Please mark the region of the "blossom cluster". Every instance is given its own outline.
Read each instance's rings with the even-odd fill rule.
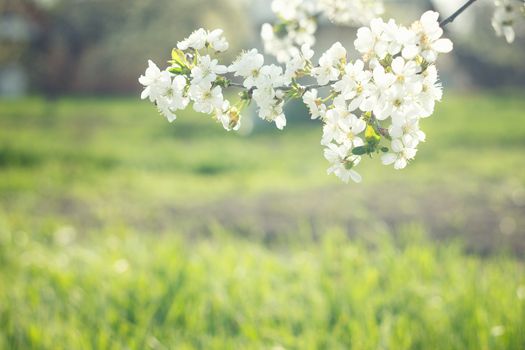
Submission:
[[[138,79],[144,87],[141,97],[155,103],[160,113],[171,122],[176,119],[176,112],[187,107],[191,102],[195,111],[211,115],[222,124],[226,130],[239,130],[241,122],[240,110],[253,100],[258,108],[258,115],[263,119],[274,123],[281,130],[286,124],[286,118],[283,111],[284,103],[298,92],[289,87],[295,79],[307,69],[313,54],[308,45],[304,45],[301,51],[283,67],[272,64],[264,66],[264,57],[255,49],[242,52],[230,66],[220,65],[216,56],[228,49],[228,43],[224,37],[222,30],[207,31],[200,28],[178,44],[172,52],[171,66],[162,71],[151,60],[145,74]],[[224,98],[223,89],[233,86],[242,89],[240,100],[235,104]],[[242,83],[233,83],[230,78],[241,77]]]
[[[278,129],[283,129],[286,124],[286,119],[283,111],[284,103],[297,93],[293,87],[289,87],[292,83],[307,67],[310,63],[310,59],[313,55],[313,51],[305,44],[300,51],[293,58],[288,61],[284,70],[279,66],[273,64],[269,65],[264,65],[264,57],[255,49],[240,54],[228,69],[234,76],[243,78],[242,86],[247,89],[249,95],[248,98],[253,99],[257,105],[259,117],[265,120],[275,122]]]
[[[514,25],[518,19],[525,19],[525,0],[495,0],[495,5],[496,7],[492,19],[492,25],[498,36],[504,36],[508,43],[512,43],[515,39]]]
[[[381,159],[384,165],[393,164],[396,169],[402,169],[415,157],[418,144],[425,140],[425,135],[419,128],[420,119],[432,116],[435,102],[441,99],[442,93],[435,64],[438,54],[450,52],[452,48],[452,41],[441,38],[443,32],[438,21],[438,13],[429,10],[409,28],[396,24],[394,20],[386,22],[380,19],[372,20],[369,27],[362,27],[358,31],[354,46],[363,57],[355,61],[348,61],[346,49],[339,43],[335,44],[320,57],[319,64],[310,71],[320,85],[330,85],[330,95],[326,98],[319,97],[317,90],[313,89],[303,94],[303,101],[309,108],[313,118],[321,118],[324,123],[321,145],[325,146],[325,156],[330,163],[329,173],[333,173],[346,182],[350,179],[359,182],[361,178],[355,169],[362,156],[382,153]]]
[[[265,52],[274,56],[278,62],[282,63],[299,54],[301,46],[306,45],[312,47],[315,42],[315,33],[318,27],[316,17],[317,13],[317,9],[314,2],[310,1],[296,0],[273,0],[272,5],[272,9],[279,19],[276,24],[264,23],[261,29],[261,37],[263,41]]]
[[[171,65],[166,69],[161,71],[155,63],[150,60],[145,73],[138,80],[144,87],[141,97],[155,103],[159,111],[163,115],[171,122],[176,119],[176,112],[185,108],[192,102],[195,111],[208,114],[213,114],[217,120],[228,130],[240,128],[240,116],[237,108],[224,99],[222,89],[220,76],[228,72],[227,67],[219,64],[217,59],[213,58],[209,53],[216,54],[226,51],[229,45],[223,35],[223,31],[219,29],[211,31],[200,29],[193,33],[187,38],[177,44],[177,49],[173,49]]]
[[[393,20],[372,19],[369,25],[358,30],[354,46],[361,58],[353,61],[349,59],[347,50],[338,42],[321,55],[316,65],[311,61],[314,53],[306,42],[284,65],[264,64],[264,56],[255,49],[244,51],[228,66],[220,64],[218,56],[229,47],[221,29],[210,31],[199,29],[178,44],[172,52],[171,65],[162,71],[151,60],[145,74],[138,79],[144,87],[142,99],[148,98],[170,122],[176,119],[176,112],[192,104],[195,111],[211,115],[227,130],[237,130],[240,125],[242,108],[252,102],[256,104],[259,117],[274,123],[280,130],[287,124],[283,106],[289,99],[302,99],[308,108],[312,119],[320,119],[324,123],[321,141],[326,159],[330,162],[329,173],[333,173],[347,183],[350,179],[358,182],[362,179],[355,169],[364,156],[380,154],[383,163],[402,170],[415,156],[419,143],[425,140],[425,135],[419,128],[420,119],[432,115],[435,102],[440,100],[442,93],[435,64],[438,54],[452,51],[452,41],[441,38],[443,33],[436,12],[429,11],[409,27],[399,25]],[[223,90],[228,88],[241,89],[239,101],[233,103],[226,99]],[[316,79],[316,85],[301,85],[302,78]]]
[[[345,0],[318,0],[318,7],[320,11],[329,18],[332,22],[343,25],[364,24],[368,23],[371,20],[381,15],[384,11],[383,3],[381,1],[373,0],[355,0],[351,1]]]
[[[366,24],[372,19],[383,13],[383,6],[381,0],[272,0],[272,9],[279,20],[275,24],[265,23],[261,29],[261,35],[266,53],[273,55],[280,63],[285,62],[299,54],[302,45],[313,46],[315,42],[315,34],[317,30],[319,17],[323,15],[336,23],[346,25],[361,25]]]

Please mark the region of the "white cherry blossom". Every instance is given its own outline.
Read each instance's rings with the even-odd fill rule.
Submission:
[[[238,131],[241,125],[240,119],[241,117],[237,108],[230,106],[230,102],[228,100],[224,100],[222,108],[217,108],[215,114],[217,119],[223,126],[225,130],[229,131],[233,130]]]
[[[448,39],[440,38],[443,34],[443,30],[439,24],[438,20],[439,16],[438,12],[428,11],[421,16],[420,20],[415,22],[412,27],[414,31],[419,37],[419,44],[422,50],[421,55],[427,61],[432,63],[435,62],[439,53],[447,53],[453,50],[453,43]]]
[[[442,87],[438,80],[438,74],[437,70],[435,66],[429,66],[422,74],[423,78],[422,85],[422,90],[418,97],[417,103],[418,103],[421,109],[421,117],[427,117],[431,116],[434,110],[436,100],[437,101],[441,101],[442,95]]]
[[[346,59],[346,51],[342,45],[337,41],[334,45],[323,54],[319,60],[319,66],[312,69],[312,75],[317,78],[318,83],[321,85],[326,85],[328,82],[337,80],[341,74],[341,66],[345,63]]]
[[[228,71],[234,73],[235,76],[240,76],[245,78],[243,85],[247,88],[251,88],[255,85],[255,81],[258,77],[261,69],[264,63],[264,59],[263,55],[259,54],[255,48],[251,50],[246,52],[241,53],[233,63],[228,67]]]
[[[525,2],[521,0],[494,0],[495,10],[492,19],[492,25],[498,36],[504,36],[507,42],[510,43],[514,42],[516,35],[514,28],[514,25],[521,20],[523,22],[525,19]]]
[[[316,119],[320,117],[322,118],[325,116],[327,108],[325,104],[323,104],[321,100],[318,96],[318,92],[315,88],[305,92],[303,96],[303,101],[308,108],[310,112],[311,119]]]
[[[362,54],[365,62],[374,57],[382,59],[388,54],[388,43],[383,35],[385,27],[385,24],[382,19],[377,18],[370,21],[370,27],[360,27],[357,32],[357,37],[354,43],[355,48]]]
[[[202,28],[200,28],[192,33],[189,37],[177,43],[177,45],[178,49],[182,50],[186,50],[190,48],[197,50],[200,50],[204,48],[206,44],[207,36],[207,31]]]
[[[340,93],[345,100],[351,100],[349,107],[349,111],[353,111],[359,107],[364,100],[369,91],[369,84],[373,74],[368,70],[364,70],[364,62],[361,60],[357,60],[353,63],[348,63],[345,67],[345,73],[340,80],[333,84],[334,90]]]
[[[385,11],[381,1],[369,0],[355,0],[351,1],[345,0],[320,0],[318,5],[320,10],[332,21],[339,24],[350,25],[356,25],[354,24],[362,25],[368,23],[370,20],[379,16]]]
[[[310,59],[313,57],[314,53],[308,44],[304,44],[301,48],[300,54],[294,56],[286,63],[286,67],[284,75],[286,81],[290,81],[293,79],[297,78],[298,73],[305,70],[308,64],[311,64]]]
[[[145,72],[145,74],[140,76],[138,80],[145,87],[141,94],[141,98],[144,99],[149,98],[150,102],[154,102],[168,90],[172,83],[171,78],[171,74],[166,71],[161,71],[158,67],[153,61],[149,60],[148,63],[148,67]]]
[[[229,44],[223,35],[223,30],[221,29],[216,29],[207,33],[207,38],[206,40],[210,47],[217,52],[222,52],[226,51],[229,47]]]
[[[222,108],[224,99],[223,100],[222,89],[218,86],[211,88],[207,88],[200,85],[192,85],[189,90],[190,96],[194,102],[193,107],[195,111],[208,114],[212,113],[214,110]]]
[[[324,151],[324,157],[329,161],[330,165],[327,171],[328,174],[333,174],[340,178],[343,182],[348,183],[350,179],[357,183],[361,182],[362,178],[360,174],[356,172],[353,168],[359,164],[361,157],[355,156],[348,156],[349,148],[347,145],[328,144]]]
[[[223,65],[219,65],[217,59],[213,59],[208,55],[200,57],[198,64],[191,70],[192,85],[197,85],[208,86],[215,81],[218,75],[223,74],[227,72],[227,67]]]
[[[343,137],[338,140],[341,144],[344,144],[352,148],[364,145],[364,141],[362,139],[359,135],[365,131],[367,125],[365,121],[357,117],[353,114],[349,114],[340,124]]]
[[[177,43],[177,48],[181,50],[189,50],[187,49],[201,50],[207,47],[211,48],[217,52],[222,52],[228,49],[229,45],[225,38],[224,38],[222,29],[216,29],[212,31],[206,31],[205,29],[201,28],[192,33],[189,37]]]
[[[410,160],[414,158],[417,152],[417,149],[407,146],[399,139],[394,139],[391,145],[393,153],[387,153],[382,156],[382,161],[384,165],[394,164],[394,169],[399,170],[405,168]]]
[[[335,141],[344,137],[344,134],[342,134],[342,127],[344,124],[344,116],[341,109],[335,108],[326,111],[321,142],[322,145],[327,145]]]

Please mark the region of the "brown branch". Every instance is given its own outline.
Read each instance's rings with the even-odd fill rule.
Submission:
[[[441,27],[444,27],[450,23],[451,23],[463,12],[475,2],[478,0],[469,0],[462,6],[450,16],[445,19],[439,23]]]

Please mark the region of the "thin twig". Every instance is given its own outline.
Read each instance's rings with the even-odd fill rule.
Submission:
[[[305,91],[307,91],[311,89],[315,89],[325,87],[328,85],[313,84],[315,85],[308,85],[303,87]]]
[[[233,82],[230,81],[228,84],[228,86],[236,87],[240,88],[245,89],[245,88],[242,84]]]
[[[451,23],[463,12],[475,2],[478,0],[469,0],[461,7],[455,12],[447,18],[442,21],[439,23],[441,27],[445,27],[447,24]]]
[[[306,91],[319,88],[325,87],[328,85],[322,85],[315,84],[311,85],[301,86]],[[243,89],[247,89],[242,84],[230,81],[228,84],[229,87],[235,87]],[[281,90],[288,90],[291,88],[288,86],[280,86],[282,87],[277,87],[274,89]]]

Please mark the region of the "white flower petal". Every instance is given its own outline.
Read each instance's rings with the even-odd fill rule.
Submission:
[[[439,39],[432,44],[432,49],[440,53],[447,53],[452,51],[453,49],[453,44],[451,40],[447,39]]]

